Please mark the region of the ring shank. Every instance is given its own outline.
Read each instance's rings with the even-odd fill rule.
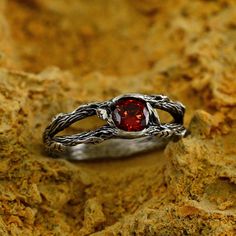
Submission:
[[[97,144],[81,144],[71,147],[67,147],[67,152],[63,154],[64,158],[72,160],[87,160],[107,158],[118,158],[130,156],[135,154],[144,152],[148,150],[148,151],[163,147],[170,141],[170,138],[163,138],[161,139],[155,136],[150,137],[145,137],[133,139],[110,139],[106,140],[101,143]]]

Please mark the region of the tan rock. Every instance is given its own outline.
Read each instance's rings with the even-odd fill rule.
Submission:
[[[235,74],[236,62],[235,19],[236,5],[234,1],[227,0],[221,1],[137,1],[130,0],[88,1],[5,0],[0,2],[0,176],[0,235],[100,235],[114,236],[145,235],[235,235],[236,231],[236,129]],[[189,130],[188,136],[176,142],[170,142],[164,150],[160,150],[121,160],[105,160],[93,162],[70,162],[60,159],[54,159],[45,154],[42,142],[42,133],[49,121],[58,113],[72,111],[82,103],[107,99],[127,92],[132,92],[165,94],[186,105],[185,125]],[[94,129],[102,124],[97,118],[85,120],[68,128],[68,132],[79,132],[88,128]]]

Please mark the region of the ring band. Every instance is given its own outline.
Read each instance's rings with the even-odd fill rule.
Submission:
[[[74,160],[84,160],[98,158],[111,158],[129,156],[133,154],[150,150],[165,145],[171,140],[185,136],[186,130],[183,124],[185,109],[184,105],[179,102],[173,102],[167,96],[159,95],[125,94],[104,102],[92,103],[80,106],[71,113],[59,114],[55,117],[43,133],[43,141],[47,150],[52,154]],[[80,133],[72,135],[62,136],[55,136],[61,131],[78,121],[95,115],[108,122],[107,124],[95,130]],[[161,123],[156,108],[167,112],[173,117],[173,121],[169,123]]]

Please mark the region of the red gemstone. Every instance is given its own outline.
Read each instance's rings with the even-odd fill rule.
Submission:
[[[127,131],[140,131],[147,127],[149,116],[148,110],[145,101],[135,98],[121,98],[115,103],[114,108],[112,115],[113,119],[115,123],[118,128]]]

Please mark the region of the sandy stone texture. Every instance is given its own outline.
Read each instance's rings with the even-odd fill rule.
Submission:
[[[197,1],[183,0],[84,0],[0,0],[0,214],[0,235],[32,236],[42,235],[83,236],[87,235],[106,236],[198,235],[229,236],[236,235],[236,4],[234,0]],[[71,111],[82,103],[107,99],[128,92],[166,94],[174,100],[178,100],[186,105],[185,125],[189,129],[190,135],[177,142],[170,142],[165,149],[124,159],[87,162],[71,162],[61,159],[53,159],[44,152],[41,138],[44,128],[56,113]],[[94,117],[70,128],[68,132],[75,132],[99,126],[101,122]]]

